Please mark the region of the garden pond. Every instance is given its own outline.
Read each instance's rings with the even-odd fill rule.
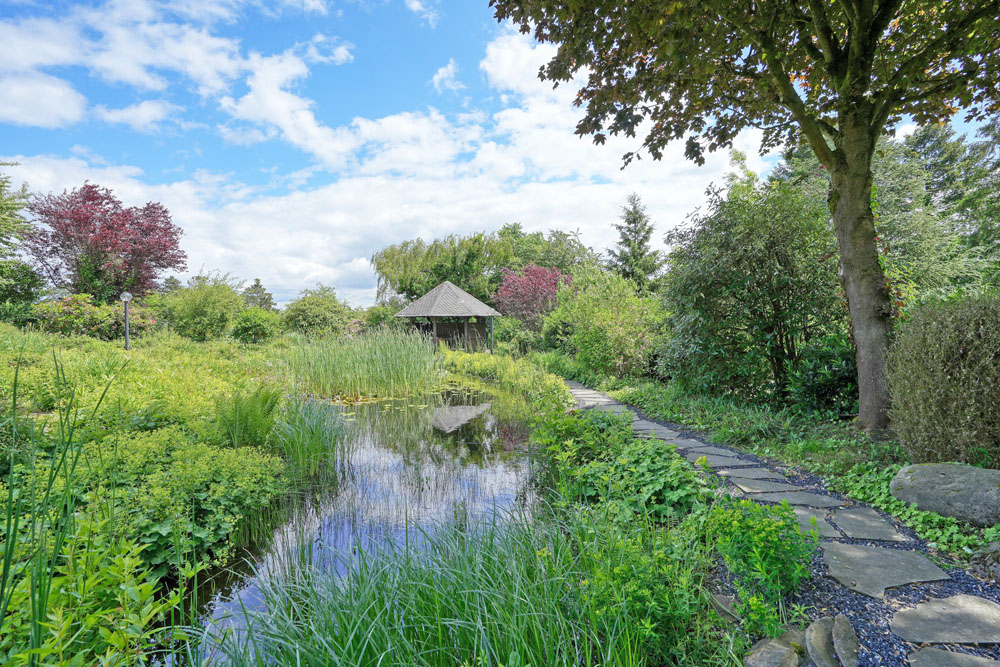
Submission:
[[[453,385],[437,396],[342,405],[330,403],[328,408],[340,414],[348,424],[345,442],[339,444],[335,473],[324,475],[296,496],[296,501],[264,547],[248,555],[243,566],[217,573],[201,585],[202,624],[218,628],[243,626],[247,611],[264,611],[259,578],[281,572],[291,559],[305,559],[324,573],[344,574],[360,551],[369,552],[388,545],[416,548],[439,528],[457,522],[472,526],[527,507],[533,502],[532,461],[525,446],[529,434],[527,409],[521,399],[471,384]]]

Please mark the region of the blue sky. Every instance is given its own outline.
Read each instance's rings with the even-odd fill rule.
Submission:
[[[577,229],[586,243],[601,250],[614,242],[613,224],[628,193],[640,193],[661,233],[678,224],[703,201],[705,188],[728,170],[728,155],[714,154],[702,168],[684,160],[682,145],[674,146],[660,163],[646,159],[621,171],[621,154],[636,147],[633,140],[613,139],[600,148],[572,133],[580,111],[572,107],[574,85],[554,90],[535,76],[552,51],[494,21],[486,0],[112,0],[81,3],[18,0],[0,3],[0,82],[6,98],[0,108],[0,159],[20,163],[8,172],[36,192],[63,191],[89,181],[112,188],[126,204],[162,201],[185,232],[182,244],[189,257],[189,273],[216,269],[247,280],[259,277],[283,302],[317,281],[332,285],[353,304],[364,305],[374,299],[375,277],[367,260],[378,248],[410,238],[493,230],[514,220],[530,230]],[[768,162],[756,156],[757,135],[750,131],[736,140],[737,147],[751,154],[750,167],[764,171]]]

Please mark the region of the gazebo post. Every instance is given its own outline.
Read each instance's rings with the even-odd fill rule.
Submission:
[[[495,319],[492,315],[489,318],[489,347],[491,354],[494,350],[494,323]]]
[[[431,317],[432,327],[432,333],[434,341],[434,345],[436,346],[438,342],[437,327],[437,317]]]
[[[469,318],[464,318],[464,342],[465,350],[468,351],[470,350],[469,325]]]

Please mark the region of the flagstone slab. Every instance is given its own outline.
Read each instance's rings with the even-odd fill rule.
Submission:
[[[717,471],[717,474],[725,477],[738,477],[746,479],[767,479],[781,481],[789,481],[786,477],[779,473],[764,468],[756,467],[751,468],[735,469],[734,470],[724,469]]]
[[[890,541],[907,541],[907,538],[897,531],[894,526],[871,508],[862,507],[838,510],[831,518],[832,523],[842,530],[847,536],[853,539],[860,539]]]
[[[676,438],[672,443],[680,449],[689,449],[694,448],[705,447],[706,445],[699,441],[690,439]]]
[[[694,463],[700,459],[704,459],[709,467],[732,467],[742,465],[752,465],[752,463],[743,461],[733,457],[705,454],[695,451],[687,451],[684,455],[690,462]]]
[[[837,507],[843,505],[844,502],[831,497],[806,491],[787,491],[783,492],[760,493],[754,496],[753,500],[758,501],[778,503],[783,501],[787,501],[789,505],[801,505],[815,507]]]
[[[734,477],[729,480],[743,491],[752,494],[770,492],[793,491],[803,491],[803,487],[790,484],[758,479],[746,479]]]
[[[840,531],[838,531],[826,521],[826,512],[822,510],[818,510],[801,506],[792,508],[798,522],[801,532],[805,534],[812,530],[816,530],[819,537],[824,538],[837,537],[841,537]],[[815,525],[810,521],[815,517]]]
[[[948,651],[936,648],[928,647],[909,655],[908,660],[911,667],[987,667],[1000,665],[1000,661],[973,655]]]
[[[734,451],[713,446],[699,444],[698,446],[690,448],[688,451],[697,452],[703,454],[708,454],[722,456],[734,456]]]
[[[884,599],[885,589],[912,583],[946,580],[951,578],[922,554],[918,552],[833,542],[823,544],[824,559],[829,575],[848,588],[877,599]]]
[[[930,600],[914,607],[897,612],[890,621],[890,630],[905,640],[920,643],[962,643],[995,644],[1000,643],[1000,605],[981,597],[963,594],[947,598]]]

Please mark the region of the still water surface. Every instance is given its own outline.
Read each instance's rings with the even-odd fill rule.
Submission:
[[[308,502],[299,502],[293,517],[278,528],[268,548],[252,557],[253,565],[234,575],[206,597],[203,593],[203,624],[221,627],[242,625],[243,609],[264,612],[257,577],[282,567],[290,553],[301,559],[304,551],[315,567],[333,573],[343,573],[357,552],[390,542],[417,546],[440,526],[456,521],[474,524],[492,519],[497,512],[505,512],[532,501],[530,461],[523,447],[528,435],[522,402],[474,388],[453,388],[431,399],[395,400],[348,406],[330,405],[330,409],[340,411],[352,426],[336,476],[310,490]]]

